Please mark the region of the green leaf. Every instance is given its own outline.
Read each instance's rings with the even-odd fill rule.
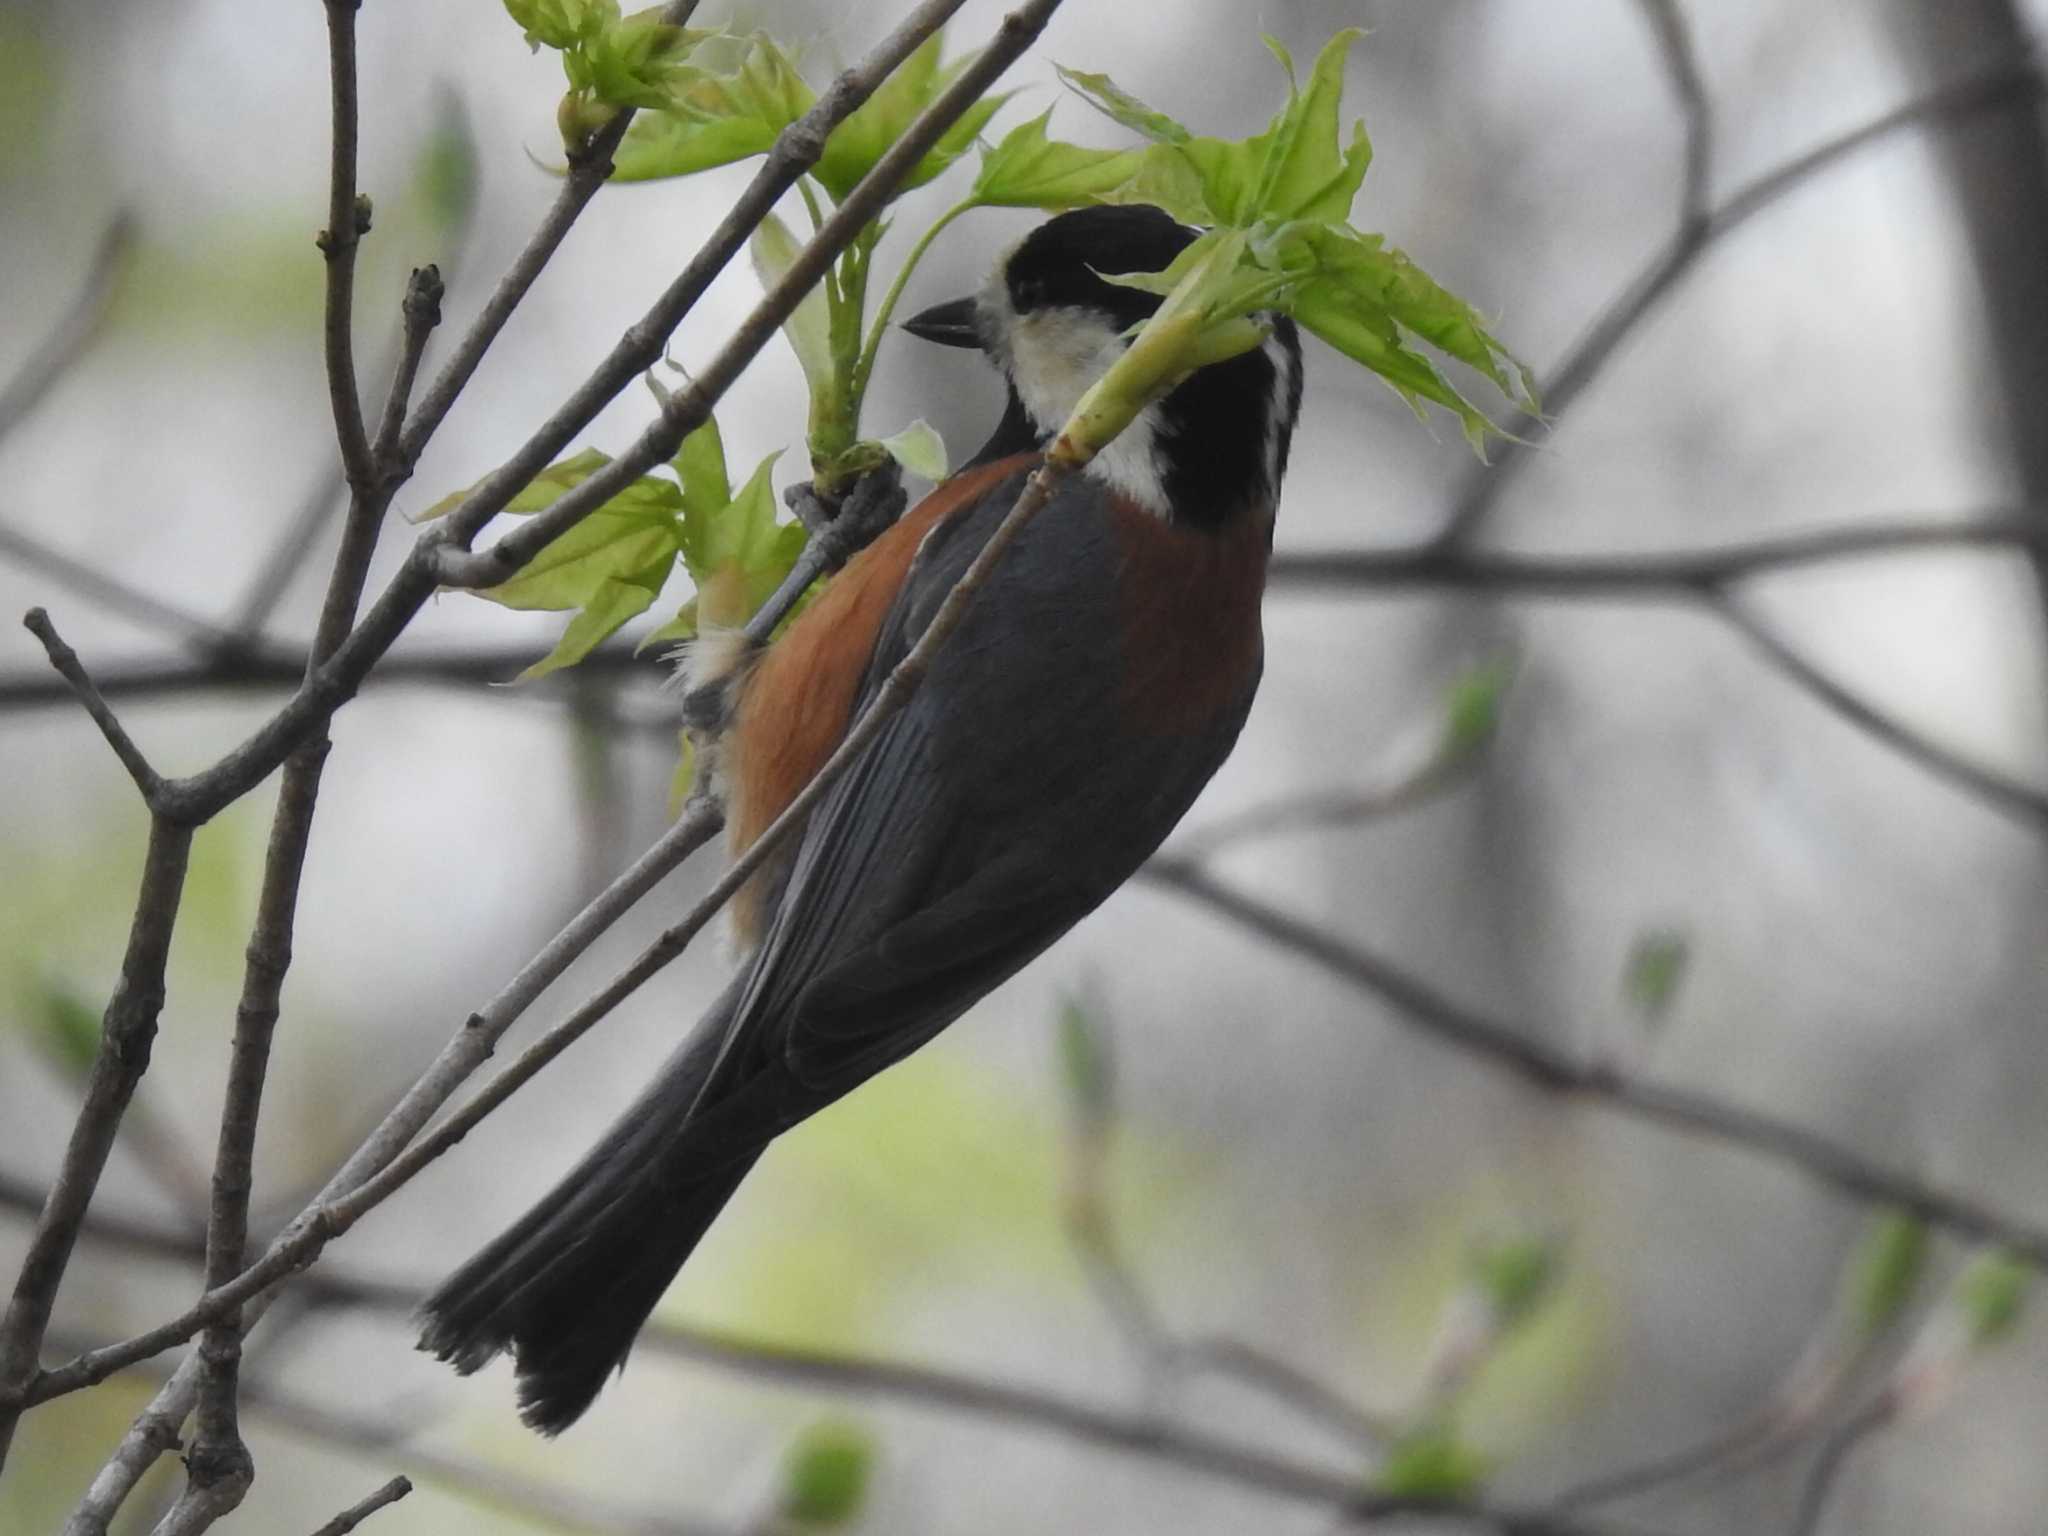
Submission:
[[[523,28],[528,45],[536,49],[543,46],[558,50],[573,49],[589,36],[595,36],[607,21],[617,17],[617,7],[602,0],[504,0],[506,12]]]
[[[1461,1441],[1449,1426],[1432,1426],[1407,1434],[1390,1448],[1371,1484],[1375,1492],[1392,1497],[1447,1502],[1473,1498],[1482,1488],[1488,1469],[1484,1457]]]
[[[682,605],[674,617],[646,634],[635,647],[635,655],[641,654],[662,644],[676,644],[696,638],[699,632],[697,615],[698,600],[694,597]]]
[[[1306,92],[1294,91],[1292,61],[1276,41],[1266,40],[1290,76],[1290,102],[1253,144],[1263,143],[1264,153],[1253,198],[1257,216],[1278,219],[1305,218],[1340,222],[1346,220],[1371,160],[1371,146],[1362,121],[1354,122],[1350,144],[1339,148],[1340,110],[1346,61],[1351,45],[1364,34],[1362,29],[1348,28],[1333,36],[1317,57]]]
[[[650,579],[652,583],[618,578],[605,578],[569,624],[554,649],[544,659],[523,670],[516,681],[530,681],[579,662],[626,623],[650,607],[660,589],[661,579]],[[666,578],[669,562],[659,562],[660,578]]]
[[[695,744],[687,731],[678,732],[679,742],[678,764],[671,778],[668,801],[668,813],[671,819],[679,815],[695,784],[697,761]]]
[[[845,198],[939,94],[945,90],[976,55],[970,53],[941,68],[942,34],[935,33],[908,56],[861,106],[833,130],[813,174],[837,202]],[[981,97],[946,132],[896,189],[897,197],[932,180],[964,154],[1008,96],[999,94]]]
[[[1514,663],[1508,658],[1496,658],[1477,664],[1458,677],[1447,689],[1444,700],[1446,757],[1462,758],[1486,749],[1496,735],[1507,689],[1514,678]]]
[[[1636,936],[1624,967],[1622,985],[1625,998],[1639,1016],[1652,1025],[1663,1022],[1674,1004],[1689,965],[1690,945],[1685,934],[1671,930],[1653,930]]]
[[[687,512],[683,519],[682,557],[698,590],[698,624],[727,627],[744,623],[787,575],[808,538],[800,523],[778,523],[771,474],[778,453],[764,459],[728,505],[713,513]]]
[[[682,494],[673,482],[646,476],[594,511],[543,548],[522,571],[504,583],[476,594],[513,609],[565,610],[596,602],[609,579],[626,579],[658,591],[684,542]]]
[[[844,1419],[830,1419],[806,1429],[794,1442],[785,1461],[779,1511],[782,1517],[818,1529],[832,1529],[852,1523],[865,1504],[878,1452],[873,1437],[862,1426]]]
[[[1984,1348],[2001,1341],[2013,1331],[2022,1316],[2033,1273],[2024,1261],[2004,1252],[1986,1253],[1972,1262],[1957,1279],[1953,1293],[1954,1301],[1964,1316],[1973,1347]]]
[[[518,514],[528,514],[542,510],[611,462],[610,457],[599,450],[587,449],[542,471],[508,502],[505,511]],[[479,482],[443,497],[412,518],[417,523],[433,521],[454,510],[470,497],[483,482]]]
[[[1046,131],[1051,109],[1013,129],[994,148],[985,148],[969,200],[981,205],[1027,207],[1056,212],[1093,203],[1128,183],[1138,167],[1140,157],[1134,152],[1093,149],[1049,139]]]
[[[1058,1042],[1063,1081],[1077,1120],[1085,1127],[1096,1128],[1106,1124],[1114,1114],[1116,1087],[1115,1059],[1110,1036],[1086,1008],[1071,999],[1062,1005],[1058,1019]]]
[[[814,400],[834,389],[835,375],[831,321],[825,289],[822,285],[810,288],[781,329],[795,351],[805,377],[809,396]],[[801,245],[781,219],[771,212],[758,226],[748,245],[757,275],[764,289],[773,287],[785,275],[801,250]]]
[[[1075,71],[1056,65],[1056,71],[1064,83],[1090,104],[1123,126],[1156,143],[1171,145],[1187,144],[1192,137],[1188,129],[1167,115],[1152,108],[1114,83],[1106,74]]]
[[[572,81],[598,100],[616,106],[650,109],[664,108],[688,72],[684,61],[705,34],[664,23],[658,5],[618,20],[609,20],[591,37],[586,38],[574,57],[565,57]]]
[[[812,107],[815,97],[780,47],[763,35],[748,38],[736,67],[722,74],[697,68],[675,77],[662,108],[636,116],[614,158],[614,180],[630,182],[685,176],[767,152],[782,131]]]
[[[1491,1310],[1497,1326],[1505,1332],[1528,1321],[1553,1293],[1562,1269],[1562,1250],[1555,1239],[1540,1237],[1484,1243],[1476,1249],[1469,1262],[1470,1281]]]
[[[1930,1237],[1926,1222],[1904,1211],[1887,1210],[1872,1217],[1848,1266],[1844,1298],[1851,1326],[1865,1339],[1885,1332],[1915,1299],[1924,1278],[1930,1254]]]
[[[416,153],[412,173],[413,193],[438,229],[444,233],[466,229],[475,206],[479,176],[475,144],[464,102],[451,90],[443,88],[436,92],[433,125]]]
[[[948,470],[947,451],[941,435],[922,418],[918,418],[893,436],[879,440],[880,444],[897,463],[910,472],[934,483],[945,480]]]
[[[720,430],[714,416],[707,416],[705,422],[686,437],[671,463],[682,486],[683,503],[686,516],[709,516],[721,509],[732,500]]]
[[[91,1071],[101,1043],[101,1015],[77,993],[62,983],[50,981],[40,987],[40,1025],[36,1038],[48,1055],[73,1077],[82,1078]]]

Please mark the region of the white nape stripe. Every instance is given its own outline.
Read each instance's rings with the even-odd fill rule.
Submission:
[[[1277,499],[1281,483],[1281,448],[1283,431],[1291,426],[1288,404],[1298,386],[1296,376],[1299,365],[1298,356],[1283,344],[1277,336],[1269,336],[1262,344],[1262,350],[1273,368],[1273,386],[1266,410],[1264,459],[1269,497]]]

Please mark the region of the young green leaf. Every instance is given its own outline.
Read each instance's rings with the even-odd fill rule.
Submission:
[[[672,482],[646,477],[581,520],[543,548],[524,569],[504,583],[480,591],[478,595],[513,609],[567,610],[594,602],[607,579],[620,578],[659,588],[683,543],[681,494]]]
[[[1454,680],[1444,695],[1444,754],[1449,758],[1464,758],[1487,747],[1497,732],[1506,692],[1514,677],[1514,665],[1511,659],[1496,657],[1471,667]]]
[[[873,1437],[863,1427],[842,1418],[814,1424],[796,1439],[785,1462],[779,1513],[783,1519],[816,1529],[833,1529],[852,1523],[865,1504],[878,1452]]]
[[[1990,1252],[1978,1257],[1958,1276],[1953,1289],[1953,1304],[1961,1310],[1972,1345],[1983,1349],[2007,1337],[2017,1325],[2023,1313],[2033,1274],[2025,1262],[2005,1252]]]
[[[797,356],[812,400],[836,390],[833,337],[827,296],[823,285],[810,289],[781,328]],[[762,287],[773,288],[794,262],[802,246],[781,219],[771,212],[756,229],[748,249]]]
[[[632,182],[684,176],[768,152],[780,133],[812,107],[815,96],[778,45],[763,35],[747,38],[736,66],[723,74],[700,69],[676,76],[660,108],[636,116],[614,158],[614,180]]]
[[[664,561],[651,564],[642,574],[644,579],[604,578],[576,614],[549,655],[521,672],[517,680],[525,683],[581,661],[602,642],[652,604],[673,562]]]
[[[1106,74],[1075,71],[1056,65],[1056,71],[1063,82],[1090,104],[1123,126],[1156,143],[1167,145],[1187,144],[1193,137],[1187,128],[1169,116],[1152,108],[1114,83]]]
[[[687,731],[680,731],[679,736],[679,754],[677,766],[671,778],[668,801],[668,813],[671,819],[680,816],[683,806],[696,782],[696,745]]]
[[[1057,212],[1094,203],[1127,184],[1137,170],[1140,158],[1136,152],[1093,149],[1049,139],[1046,131],[1051,109],[1011,130],[998,145],[983,150],[979,171],[967,200],[978,205],[1025,207]]]
[[[944,91],[975,56],[969,53],[941,68],[942,34],[935,33],[915,50],[860,107],[833,130],[813,174],[837,202],[845,198],[938,95]],[[953,124],[896,189],[897,197],[934,179],[964,154],[1009,95],[1001,93],[982,97]]]
[[[1451,1501],[1471,1498],[1481,1490],[1488,1470],[1484,1457],[1460,1440],[1450,1427],[1439,1425],[1414,1431],[1391,1447],[1372,1482],[1373,1490],[1384,1495],[1421,1500]]]
[[[504,0],[506,12],[523,28],[528,45],[536,50],[543,46],[558,50],[574,49],[587,36],[594,36],[609,19],[617,19],[617,5],[604,0]]]
[[[1856,1249],[1846,1274],[1845,1301],[1849,1322],[1861,1338],[1873,1338],[1884,1332],[1903,1314],[1921,1288],[1930,1255],[1930,1234],[1924,1221],[1904,1211],[1887,1210],[1873,1217]]]
[[[603,103],[644,109],[664,107],[687,72],[685,60],[705,34],[665,23],[657,6],[621,19],[610,19],[564,59],[572,82]]]
[[[778,453],[765,458],[727,506],[710,515],[689,511],[683,518],[682,557],[698,592],[698,624],[727,627],[743,624],[786,577],[807,540],[806,530],[798,523],[778,523],[771,476]]]
[[[1671,1011],[1685,977],[1690,957],[1690,944],[1684,933],[1666,929],[1641,933],[1632,943],[1623,973],[1623,994],[1639,1018],[1652,1025],[1661,1023]]]
[[[682,486],[683,503],[686,516],[709,517],[732,501],[721,435],[715,416],[707,416],[705,422],[686,437],[671,463]]]
[[[1071,999],[1062,1006],[1058,1020],[1059,1055],[1068,1098],[1081,1125],[1092,1132],[1107,1124],[1115,1112],[1115,1060],[1111,1037],[1086,1008]]]
[[[1540,1237],[1484,1243],[1472,1253],[1469,1263],[1470,1282],[1490,1309],[1497,1328],[1505,1332],[1528,1321],[1553,1293],[1563,1266],[1560,1246],[1555,1239]]]
[[[934,483],[944,480],[948,469],[947,451],[941,435],[920,417],[892,436],[880,440],[880,444],[897,463],[910,472]]]
[[[611,462],[610,457],[599,450],[586,449],[542,471],[507,504],[506,512],[528,514],[542,510]],[[477,488],[480,482],[445,496],[414,516],[413,521],[420,523],[436,520],[459,507]]]
[[[61,983],[49,982],[40,987],[41,1024],[37,1041],[52,1058],[68,1072],[82,1079],[91,1069],[101,1044],[101,1021],[99,1013],[77,993]]]

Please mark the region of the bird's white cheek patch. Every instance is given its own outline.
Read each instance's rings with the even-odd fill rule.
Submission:
[[[1077,308],[1057,307],[1015,317],[1009,332],[1011,375],[1021,399],[1042,431],[1054,432],[1064,425],[1083,395],[1122,356],[1126,344],[1120,335],[1099,319]],[[1168,517],[1169,511],[1156,454],[1157,411],[1149,407],[1094,460],[1087,471],[1156,516]]]

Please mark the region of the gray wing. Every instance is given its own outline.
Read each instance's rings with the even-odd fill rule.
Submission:
[[[1056,494],[1019,539],[937,658],[925,684],[814,812],[757,959],[729,1048],[740,1076],[776,1067],[825,1101],[914,1050],[1054,941],[1126,879],[1169,832],[1232,746],[1251,695],[1202,737],[1132,742],[1122,720],[1115,540],[1097,488],[1078,479]],[[926,542],[879,637],[860,708],[912,644],[1023,487],[1021,474],[954,518]]]

